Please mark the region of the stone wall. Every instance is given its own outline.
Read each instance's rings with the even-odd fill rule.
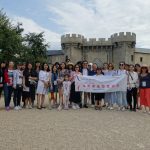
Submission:
[[[127,63],[133,63],[132,59],[131,61],[131,56],[134,55],[135,50],[136,38],[136,34],[134,33],[129,32],[123,33],[125,32],[122,32],[111,35],[111,37],[107,39],[103,38],[95,39],[97,38],[90,38],[88,39],[83,36],[84,35],[76,34],[67,34],[62,36],[61,39],[62,51],[63,49],[65,53],[64,56],[54,56],[51,58],[53,62],[54,61],[56,60],[60,62],[65,60],[66,56],[74,63],[78,62],[76,61],[84,60],[86,59],[87,61],[92,62],[97,61],[102,63],[107,62],[111,62],[115,64],[117,66],[120,61],[124,61]]]
[[[148,64],[146,65],[150,66],[150,54],[143,53],[139,53],[135,52],[134,55],[134,63],[137,64],[135,63],[144,64]],[[140,60],[142,57],[142,61]]]

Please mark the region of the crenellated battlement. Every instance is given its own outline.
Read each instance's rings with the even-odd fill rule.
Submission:
[[[61,45],[63,52],[64,50],[64,55],[61,56],[61,61],[64,61],[65,57],[67,60],[68,58],[74,63],[85,60],[102,65],[103,62],[112,62],[116,67],[122,61],[126,62],[128,64],[133,64],[135,60],[134,53],[135,53],[136,43],[136,34],[131,32],[121,32],[119,33],[115,33],[111,35],[110,35],[108,39],[101,37],[103,38],[87,38],[80,34],[66,34],[61,36]],[[56,60],[60,57],[58,56],[54,56],[57,58]]]
[[[110,46],[114,44],[116,42],[136,42],[136,35],[135,33],[127,32],[123,33],[125,32],[119,32],[121,33],[116,33],[110,36],[112,37],[107,39],[103,38],[99,38],[99,39],[94,38],[90,38],[88,39],[83,37],[85,36],[78,34],[70,34],[62,35],[61,38],[61,44],[80,44],[84,46]]]
[[[85,37],[83,45],[86,46],[94,46],[107,45],[112,45],[111,39],[110,38],[108,39],[103,38],[95,39],[97,38],[92,38],[86,39]]]
[[[84,36],[79,34],[65,34],[67,35],[62,35],[61,38],[61,42],[62,44],[73,43],[78,43],[82,44],[83,42]]]
[[[132,42],[136,42],[136,34],[134,33],[129,32],[123,33],[125,32],[119,32],[121,33],[116,33],[111,36],[112,43],[117,42],[127,42],[131,41]]]

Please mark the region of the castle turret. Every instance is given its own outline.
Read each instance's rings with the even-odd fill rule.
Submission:
[[[67,35],[63,35],[61,38],[61,42],[62,50],[64,50],[66,58],[69,58],[72,62],[76,62],[80,60],[82,60],[82,48],[84,36],[83,36],[79,34],[65,34]]]
[[[134,61],[134,55],[136,40],[136,35],[135,33],[127,32],[125,33],[123,32],[118,33],[120,34],[116,33],[111,36],[111,39],[113,47],[112,52],[113,50],[112,55],[113,53],[112,59],[113,57],[113,61],[116,65],[121,61],[123,61],[129,64],[133,63]]]
[[[127,32],[125,33],[123,32],[118,33],[120,34],[116,33],[111,36],[112,43],[119,42],[135,42],[136,40],[136,34],[135,33]]]

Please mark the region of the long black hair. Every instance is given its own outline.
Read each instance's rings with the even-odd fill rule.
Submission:
[[[53,67],[56,67],[56,73],[58,73],[58,70],[57,69],[58,69],[56,64],[55,63],[52,67],[52,71],[51,69],[52,73],[54,73],[53,69],[55,68]]]
[[[50,71],[48,63],[43,63],[42,66],[42,70],[44,70],[44,65],[46,64],[48,66],[47,71],[48,73]]]

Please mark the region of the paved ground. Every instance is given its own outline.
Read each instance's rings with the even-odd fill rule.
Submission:
[[[2,108],[3,106],[1,104],[0,115],[0,150],[150,150],[150,115],[139,112],[123,112],[103,110],[104,111],[95,111],[93,108],[87,109],[63,111],[59,112],[56,110],[39,110],[35,109],[31,110],[13,111],[7,112]]]

